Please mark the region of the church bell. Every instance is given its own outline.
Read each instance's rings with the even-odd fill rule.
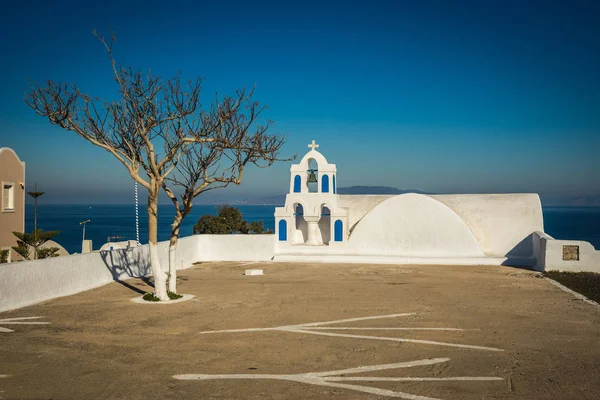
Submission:
[[[317,179],[316,174],[314,170],[309,170],[308,173],[309,171],[308,181],[306,182],[311,183],[316,183],[317,181]]]

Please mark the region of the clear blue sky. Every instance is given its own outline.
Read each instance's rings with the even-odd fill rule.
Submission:
[[[108,36],[111,24],[117,35],[115,53],[119,63],[169,77],[180,70],[184,77],[204,76],[204,101],[208,104],[215,92],[228,93],[239,87],[257,85],[256,98],[270,107],[267,116],[276,122],[273,130],[290,135],[283,154],[305,153],[309,140],[316,139],[324,155],[338,166],[338,186],[383,185],[441,193],[498,192],[536,192],[544,196],[600,196],[600,3],[596,1],[403,1],[283,2],[149,1],[137,2],[23,2],[4,5],[0,20],[1,45],[0,146],[13,147],[27,164],[27,187],[36,182],[46,193],[46,203],[131,202],[132,183],[123,166],[108,153],[36,116],[23,102],[23,91],[30,80],[42,82],[49,79],[78,84],[85,92],[112,100],[116,94],[105,52],[90,32],[94,28]],[[288,190],[289,162],[266,169],[249,170],[241,187],[226,193],[229,197],[281,194]]]

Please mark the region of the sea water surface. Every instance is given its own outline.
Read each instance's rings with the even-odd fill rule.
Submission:
[[[135,215],[135,205],[46,205],[38,203],[37,227],[46,231],[57,230],[61,232],[53,239],[70,253],[81,252],[81,244],[83,237],[83,226],[80,222],[90,220],[85,229],[85,238],[92,241],[93,250],[97,250],[105,243],[110,241],[136,240]],[[274,229],[274,206],[255,206],[242,205],[236,206],[242,213],[245,220],[252,221],[264,220],[265,229]],[[193,234],[193,227],[200,217],[207,214],[214,215],[218,213],[215,205],[195,205],[190,213],[184,220],[180,229],[180,237],[188,236]],[[174,205],[165,204],[158,207],[158,241],[165,241],[169,239],[171,226],[174,216]],[[148,241],[148,218],[145,206],[139,206],[139,230],[140,242],[145,245]],[[30,233],[33,229],[33,205],[26,204],[26,230]]]
[[[38,228],[61,231],[54,240],[62,245],[70,253],[81,252],[83,226],[79,223],[85,220],[91,220],[86,226],[85,238],[93,240],[93,249],[98,249],[112,237],[117,236],[122,238],[117,240],[136,240],[135,219],[135,205],[47,205],[38,203]],[[545,232],[557,239],[585,240],[591,243],[595,248],[600,250],[600,207],[543,207],[544,224]],[[260,205],[238,205],[237,207],[248,221],[263,220],[266,229],[274,230],[274,206]],[[193,226],[201,216],[207,214],[216,215],[216,207],[212,205],[196,205],[183,222],[180,233],[181,238],[193,234]],[[159,241],[168,240],[175,210],[171,204],[159,205],[158,237]],[[147,215],[145,207],[139,206],[140,243],[147,243]],[[33,204],[26,206],[26,230],[30,232],[33,228]]]

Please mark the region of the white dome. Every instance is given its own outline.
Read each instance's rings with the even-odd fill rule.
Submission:
[[[483,253],[475,237],[467,225],[457,214],[444,204],[428,196],[410,193],[392,197],[380,203],[357,223],[348,241],[349,250],[355,253],[364,254],[407,256],[454,257],[482,257]]]

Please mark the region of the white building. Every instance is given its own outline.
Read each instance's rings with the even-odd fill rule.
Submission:
[[[477,194],[455,195],[425,195],[412,193],[399,195],[338,195],[337,190],[337,169],[317,149],[314,139],[308,152],[299,163],[291,166],[290,185],[284,206],[275,209],[276,239],[274,261],[317,261],[455,264],[501,264],[534,265],[536,261],[534,232],[543,232],[543,220],[540,200],[538,194]]]

